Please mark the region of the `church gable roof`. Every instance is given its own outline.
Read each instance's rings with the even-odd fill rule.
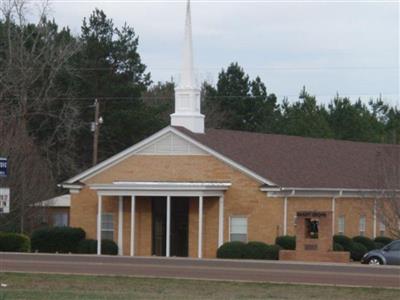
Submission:
[[[169,155],[187,154],[188,149],[195,155],[209,154],[217,158],[257,180],[266,187],[298,188],[313,189],[356,189],[363,190],[378,189],[384,180],[382,170],[399,163],[400,155],[400,146],[311,138],[216,129],[208,129],[204,134],[194,133],[182,127],[167,127],[148,138],[66,181],[63,186],[78,183],[106,170],[110,167],[132,155],[161,155],[153,147],[158,144],[162,145],[168,136],[169,140],[174,136],[179,142],[177,148],[171,147]],[[385,156],[384,160],[379,158]]]
[[[215,129],[206,130],[205,134],[196,134],[182,127],[174,127],[179,131],[200,143],[208,147],[265,178],[270,180],[280,187],[295,188],[350,189],[377,189],[382,183],[382,175],[383,163],[388,166],[399,163],[400,146],[324,139],[309,138],[290,136]],[[382,155],[386,156],[385,162],[378,158]]]

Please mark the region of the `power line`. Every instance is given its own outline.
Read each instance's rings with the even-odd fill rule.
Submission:
[[[53,98],[49,97],[48,100],[56,100],[60,101],[69,100],[89,100],[93,101],[93,99],[97,98],[102,101],[127,100],[155,100],[174,99],[174,96],[167,95],[169,96],[138,96],[140,97],[130,96],[119,97],[117,96],[107,96],[103,97],[99,96],[85,97],[57,97]],[[349,94],[351,93],[325,94],[316,94],[310,93],[310,97],[337,97],[335,96],[344,97],[377,97],[394,96],[398,96],[398,93],[357,93]],[[207,95],[203,98],[221,99],[222,98],[257,98],[264,97],[264,94],[260,96],[246,95],[219,95],[217,96]],[[273,94],[280,97],[299,97],[300,93],[296,94],[274,93],[270,93],[265,96],[268,96]],[[19,100],[19,97],[2,97],[0,99],[15,100]]]
[[[305,67],[267,66],[244,66],[243,69],[248,70],[269,70],[273,71],[275,70],[279,71],[283,70],[294,71],[311,71],[334,70],[392,70],[400,70],[400,66],[327,66]],[[87,67],[85,68],[65,68],[72,71],[116,71],[121,70],[117,67]],[[145,66],[150,70],[168,70],[179,71],[182,69],[178,67],[153,67]],[[206,66],[202,67],[196,67],[195,70],[225,70],[230,67],[219,67]],[[39,68],[31,68],[19,68],[19,70],[23,71],[26,69],[32,70],[33,69],[41,69]],[[124,69],[129,72],[135,72],[135,70]],[[2,68],[4,70],[6,69]]]

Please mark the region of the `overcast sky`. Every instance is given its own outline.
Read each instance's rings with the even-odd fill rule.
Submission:
[[[195,54],[195,63],[200,81],[207,80],[216,84],[218,72],[236,60],[252,77],[259,75],[266,84],[269,92],[275,92],[280,99],[287,95],[290,99],[295,99],[303,85],[322,102],[327,102],[338,92],[342,95],[350,95],[353,100],[360,96],[365,99],[382,94],[387,101],[393,104],[399,104],[399,4],[395,1],[344,1],[307,1],[200,1],[192,0],[193,35]],[[133,27],[140,38],[139,51],[143,61],[148,67],[154,81],[163,81],[178,77],[181,57],[185,14],[185,1],[62,1],[52,0],[52,14],[60,25],[68,25],[74,33],[79,33],[82,19],[90,14],[95,7],[102,9],[118,26],[126,22]]]

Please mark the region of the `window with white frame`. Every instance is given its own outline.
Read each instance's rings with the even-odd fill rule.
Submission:
[[[338,221],[338,234],[343,235],[345,231],[345,217],[343,216],[339,216]]]
[[[385,223],[382,221],[381,220],[379,227],[380,236],[384,236],[385,235],[386,227]]]
[[[247,242],[247,218],[245,217],[236,217],[236,216],[230,218],[230,241],[236,241]]]
[[[101,223],[102,223],[101,230],[101,238],[104,239],[113,240],[114,238],[114,231],[113,214],[111,213],[103,213]]]
[[[61,212],[53,214],[52,218],[53,224],[53,226],[58,227],[63,227],[68,226],[68,213],[66,212]]]
[[[360,216],[359,225],[359,232],[360,236],[364,236],[365,235],[366,227],[366,217],[364,216]]]

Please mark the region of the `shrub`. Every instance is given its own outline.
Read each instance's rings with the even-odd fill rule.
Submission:
[[[380,249],[384,247],[386,245],[382,244],[384,243],[374,242],[375,248],[373,249]]]
[[[381,237],[376,237],[374,240],[375,242],[384,244],[385,245],[386,245],[392,242],[393,241],[392,239],[388,237],[380,236]]]
[[[84,239],[86,234],[81,228],[61,227],[54,227],[52,228],[44,228],[36,230],[32,233],[31,242],[32,247],[32,251],[44,252],[51,253],[59,252],[60,253],[74,253],[77,251],[77,247],[80,241]]]
[[[364,254],[368,252],[368,250],[364,245],[360,243],[354,242],[352,246],[351,253],[351,258],[355,261],[360,261]]]
[[[343,246],[342,245],[338,243],[334,243],[333,246],[333,251],[345,251]]]
[[[363,236],[355,236],[357,237],[353,237],[353,241],[359,243],[363,244],[367,249],[369,251],[375,249],[375,244],[373,240],[367,237]]]
[[[250,259],[266,259],[267,252],[269,246],[263,242],[251,241],[246,244],[244,248],[243,258]]]
[[[228,242],[219,247],[217,251],[217,257],[220,258],[243,258],[243,257],[245,250],[246,244],[242,242],[238,241],[233,241],[235,242]]]
[[[89,239],[85,239],[80,241],[77,247],[77,251],[75,252],[82,254],[96,254],[97,252],[97,240]]]
[[[118,253],[118,247],[116,243],[112,240],[110,240],[104,239],[103,241],[102,239],[101,252],[102,254],[113,255],[117,255]],[[96,242],[96,248],[97,246],[97,240]]]
[[[339,244],[343,247],[344,251],[349,251],[350,253],[354,242],[353,241],[353,240],[346,236],[342,235],[335,235],[333,238],[333,242],[335,245],[335,243]]]
[[[269,245],[267,249],[266,255],[265,259],[270,260],[278,260],[279,258],[279,252],[281,248],[280,246],[276,245]]]
[[[22,234],[12,233],[1,232],[0,235],[0,251],[9,252],[29,252],[30,250],[30,244],[31,246],[30,240],[28,236]]]
[[[296,240],[295,236],[290,236],[286,235],[288,236],[280,236],[276,238],[275,244],[279,246],[283,249],[288,250],[295,250],[296,248]]]
[[[91,239],[86,239],[81,241],[80,241],[77,247],[77,253],[82,254],[96,254],[97,252],[97,240]],[[118,247],[116,243],[114,241],[105,239],[103,240],[102,241],[102,246],[101,253],[104,254],[113,255],[117,255],[118,253]]]

